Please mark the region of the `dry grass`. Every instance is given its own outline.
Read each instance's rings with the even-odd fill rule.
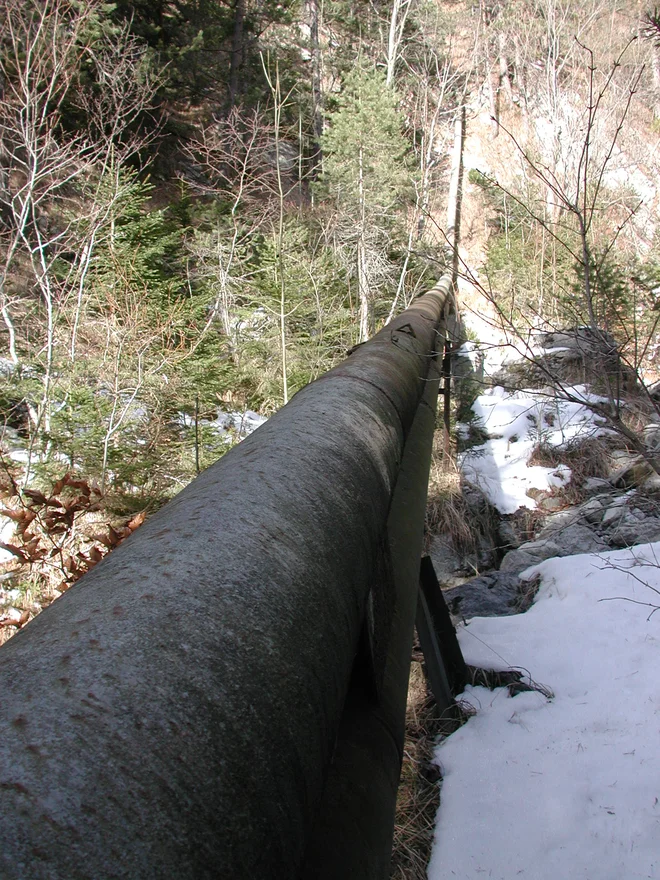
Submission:
[[[461,491],[459,474],[448,484],[444,493],[437,492],[428,496],[425,524],[425,552],[428,552],[433,536],[440,535],[450,540],[453,547],[463,557],[478,557],[485,544],[494,547],[497,543],[499,516],[485,498],[476,504],[468,499]]]
[[[455,546],[470,549],[473,542],[471,521],[462,495],[461,476],[455,458],[451,450],[447,451],[443,430],[435,431],[432,454],[425,524],[425,552],[433,535],[444,534],[451,536],[454,541]]]
[[[536,574],[530,580],[520,580],[520,591],[519,596],[515,604],[515,613],[525,613],[532,605],[540,587],[541,579],[540,574]]]
[[[528,466],[556,467],[563,464],[571,468],[571,478],[567,486],[554,488],[550,494],[560,496],[568,506],[577,504],[584,500],[583,486],[586,480],[592,477],[607,478],[610,472],[610,454],[614,447],[613,438],[593,437],[586,440],[571,442],[562,447],[556,447],[541,443],[534,450],[528,462]]]
[[[440,770],[433,762],[433,754],[438,737],[450,735],[463,722],[457,717],[440,719],[426,680],[422,655],[416,650],[411,665],[406,720],[406,737],[404,747],[404,755],[398,792],[391,869],[391,880],[427,880],[426,870],[433,842],[437,810],[440,802]]]
[[[455,458],[446,447],[444,431],[438,429],[434,435],[429,482],[425,524],[425,552],[428,552],[428,545],[432,536],[447,531],[452,534],[456,533],[459,540],[468,540],[470,530],[461,508],[461,483],[460,474]]]
[[[573,479],[581,483],[591,477],[607,477],[609,473],[609,456],[613,445],[605,438],[594,437],[589,439],[577,442],[571,442],[562,447],[550,446],[542,443],[536,446],[527,464],[554,467],[560,464],[568,465],[573,473]]]

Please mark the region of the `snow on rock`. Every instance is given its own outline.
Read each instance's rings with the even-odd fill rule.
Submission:
[[[497,618],[475,618],[458,632],[467,663],[487,668],[521,667],[554,692],[554,700],[532,691],[510,698],[504,689],[468,688],[462,698],[476,708],[476,715],[438,747],[436,755],[444,777],[434,848],[428,872],[429,880],[527,877],[536,880],[567,878],[589,880],[634,880],[658,876],[660,865],[660,751],[657,746],[660,711],[660,613],[649,618],[660,589],[660,543],[606,553],[547,560],[524,574],[541,576],[541,588],[533,606],[525,615]]]
[[[510,392],[497,385],[477,398],[472,408],[481,427],[490,437],[485,444],[469,450],[461,459],[461,469],[466,479],[480,488],[499,511],[504,514],[514,513],[520,507],[535,508],[535,501],[528,493],[530,489],[546,490],[554,486],[566,485],[570,478],[570,469],[562,465],[552,468],[526,464],[535,448],[541,443],[547,446],[560,446],[579,436],[593,435],[603,430],[595,423],[592,412],[582,403],[543,397],[532,392],[518,391]],[[578,387],[573,390],[578,398],[587,400],[587,392]]]
[[[216,420],[200,419],[199,424],[212,428],[220,437],[233,430],[238,436],[242,440],[268,419],[264,416],[252,410],[226,412],[219,410]],[[179,416],[179,423],[186,428],[193,428],[195,423],[194,417],[182,412]]]
[[[249,410],[242,412],[230,412],[232,413],[219,412],[217,419],[211,424],[221,432],[228,430],[235,430],[241,439],[247,436],[268,419],[256,412]]]
[[[477,343],[468,340],[455,350],[454,357],[462,357],[468,360],[474,373],[479,373],[483,368],[484,357],[482,349]]]

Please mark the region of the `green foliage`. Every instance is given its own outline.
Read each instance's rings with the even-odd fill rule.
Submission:
[[[627,267],[617,264],[610,250],[589,254],[589,275],[594,315],[598,326],[615,331],[626,324],[630,315],[631,301],[630,280]],[[577,262],[574,267],[575,277],[573,284],[573,290],[576,300],[582,304],[580,313],[584,323],[589,323],[587,305],[585,301],[585,281],[587,273],[583,262]]]
[[[290,395],[338,362],[357,340],[356,316],[359,299],[354,254],[356,225],[361,223],[375,321],[387,318],[403,261],[408,260],[403,295],[410,297],[428,270],[426,259],[408,254],[407,212],[414,198],[411,152],[396,92],[373,67],[381,62],[382,28],[390,6],[327,0],[323,20],[343,38],[324,57],[343,85],[337,96],[327,95],[323,178],[314,185],[298,178],[298,163],[285,169],[282,236],[272,160],[273,117],[260,54],[279,68],[284,99],[279,138],[302,157],[303,177],[312,134],[310,68],[301,53],[300,21],[307,13],[301,3],[196,0],[93,3],[81,40],[90,49],[73,54],[66,75],[72,87],[59,108],[62,130],[68,139],[110,137],[111,147],[50,199],[43,221],[54,235],[67,230],[66,246],[47,249],[50,303],[36,276],[25,279],[30,257],[12,267],[5,282],[19,327],[17,347],[22,366],[0,382],[0,413],[32,443],[34,466],[48,476],[65,461],[73,471],[100,483],[117,509],[135,509],[149,499],[157,503],[195,475],[195,414],[197,410],[202,468],[234,443],[211,426],[219,408],[273,412],[282,404],[282,329]],[[97,124],[90,109],[105,101],[103,67],[116,49],[118,63],[129,50],[136,61],[124,86],[130,90],[166,68],[154,106],[143,107],[114,140],[107,122]],[[196,163],[180,144],[213,116],[205,132],[225,132],[215,168]],[[124,141],[137,131],[153,133],[162,126],[162,138],[129,154],[143,169],[130,168]],[[241,160],[254,134],[257,146],[243,179]],[[176,168],[192,186],[162,182]],[[65,0],[73,21],[89,4]],[[362,48],[356,63],[353,41],[344,36],[361,34]],[[52,347],[44,345],[51,309]],[[229,116],[229,106],[243,100],[246,108]],[[231,95],[232,77],[238,71],[237,91]]]
[[[412,195],[411,169],[407,161],[411,146],[402,134],[402,119],[397,107],[396,93],[386,86],[384,76],[367,68],[361,62],[347,75],[335,107],[329,115],[329,126],[321,141],[324,154],[323,188],[340,206],[352,213],[359,213],[363,202],[369,215],[387,227],[391,223],[395,207]]]
[[[489,192],[491,192],[498,187],[495,179],[475,168],[471,168],[468,172],[468,178],[469,182]]]
[[[295,215],[287,215],[283,233],[285,309],[285,329],[290,395],[332,366],[351,344],[352,316],[348,307],[348,296],[342,267],[334,258],[331,250],[314,243],[310,228]],[[243,298],[243,322],[241,327],[239,349],[239,380],[252,385],[254,391],[247,402],[265,413],[274,410],[281,403],[280,268],[277,237],[274,233],[262,236],[252,255],[250,292]]]

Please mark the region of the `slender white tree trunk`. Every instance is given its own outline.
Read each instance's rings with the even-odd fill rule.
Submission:
[[[358,192],[360,211],[357,246],[357,272],[359,307],[359,342],[365,342],[369,337],[371,328],[369,278],[367,260],[366,233],[366,214],[364,180],[363,159],[363,149],[359,147],[359,163]]]
[[[388,43],[386,63],[386,83],[389,87],[393,84],[396,64],[406,22],[410,8],[411,0],[393,0],[388,39]]]

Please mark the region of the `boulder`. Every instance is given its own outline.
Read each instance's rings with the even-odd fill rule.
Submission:
[[[660,452],[660,424],[654,423],[649,423],[644,428],[643,435],[644,433],[644,442],[647,449],[652,452]]]
[[[440,584],[445,584],[454,583],[455,578],[464,567],[462,557],[456,550],[450,537],[443,535],[437,535],[432,538],[428,551],[437,577]]]
[[[654,472],[643,482],[643,490],[650,492],[660,492],[660,475]]]
[[[588,526],[577,523],[573,523],[560,529],[555,529],[551,532],[552,538],[544,538],[523,544],[517,549],[506,554],[500,567],[500,571],[508,571],[519,572],[546,559],[557,556],[568,556],[602,551],[608,549],[607,543]]]
[[[583,490],[586,495],[589,496],[597,495],[603,493],[611,492],[612,486],[609,480],[596,477],[591,477],[586,479],[583,486]]]
[[[579,518],[594,524],[601,522],[604,510],[604,505],[600,498],[592,498],[578,507]]]
[[[477,616],[506,616],[518,613],[523,599],[523,582],[516,574],[499,571],[472,579],[459,586],[444,591],[444,596],[450,611],[455,617],[466,618]]]
[[[579,521],[580,517],[579,510],[575,508],[570,508],[552,514],[547,517],[542,528],[539,532],[537,538],[542,539],[551,538],[554,534]]]
[[[655,473],[650,464],[641,456],[636,456],[627,462],[612,474],[609,479],[611,484],[618,488],[629,488],[642,485],[651,475]]]
[[[585,525],[581,525],[576,523],[567,527],[560,532],[555,534],[554,541],[558,544],[560,549],[559,556],[567,556],[597,552],[608,549],[607,543],[591,529]]]
[[[504,556],[500,567],[500,571],[518,573],[533,565],[535,565],[544,560],[552,557],[562,555],[560,549],[559,545],[549,540],[540,540],[523,544],[517,549],[511,551]]]
[[[526,356],[505,364],[494,380],[500,384],[523,384],[528,387],[539,387],[547,384],[550,376],[554,382],[581,384],[587,382],[598,383],[605,374],[615,377],[618,384],[625,390],[636,387],[636,373],[621,362],[616,341],[610,334],[603,330],[587,327],[579,327],[558,331],[533,333],[530,339],[530,347],[525,351]]]
[[[623,518],[626,511],[624,507],[620,505],[612,505],[606,509],[601,519],[601,523],[604,528],[609,528],[619,523]]]
[[[517,549],[522,542],[519,534],[514,525],[511,521],[503,519],[499,525],[499,539],[501,548]]]
[[[544,511],[557,511],[564,507],[565,503],[564,499],[557,495],[548,494],[538,500],[537,503],[538,508]]]
[[[612,531],[608,537],[611,545],[617,547],[627,547],[639,544],[660,541],[660,519],[656,517],[648,517],[644,521],[633,524],[627,523],[622,524]]]

